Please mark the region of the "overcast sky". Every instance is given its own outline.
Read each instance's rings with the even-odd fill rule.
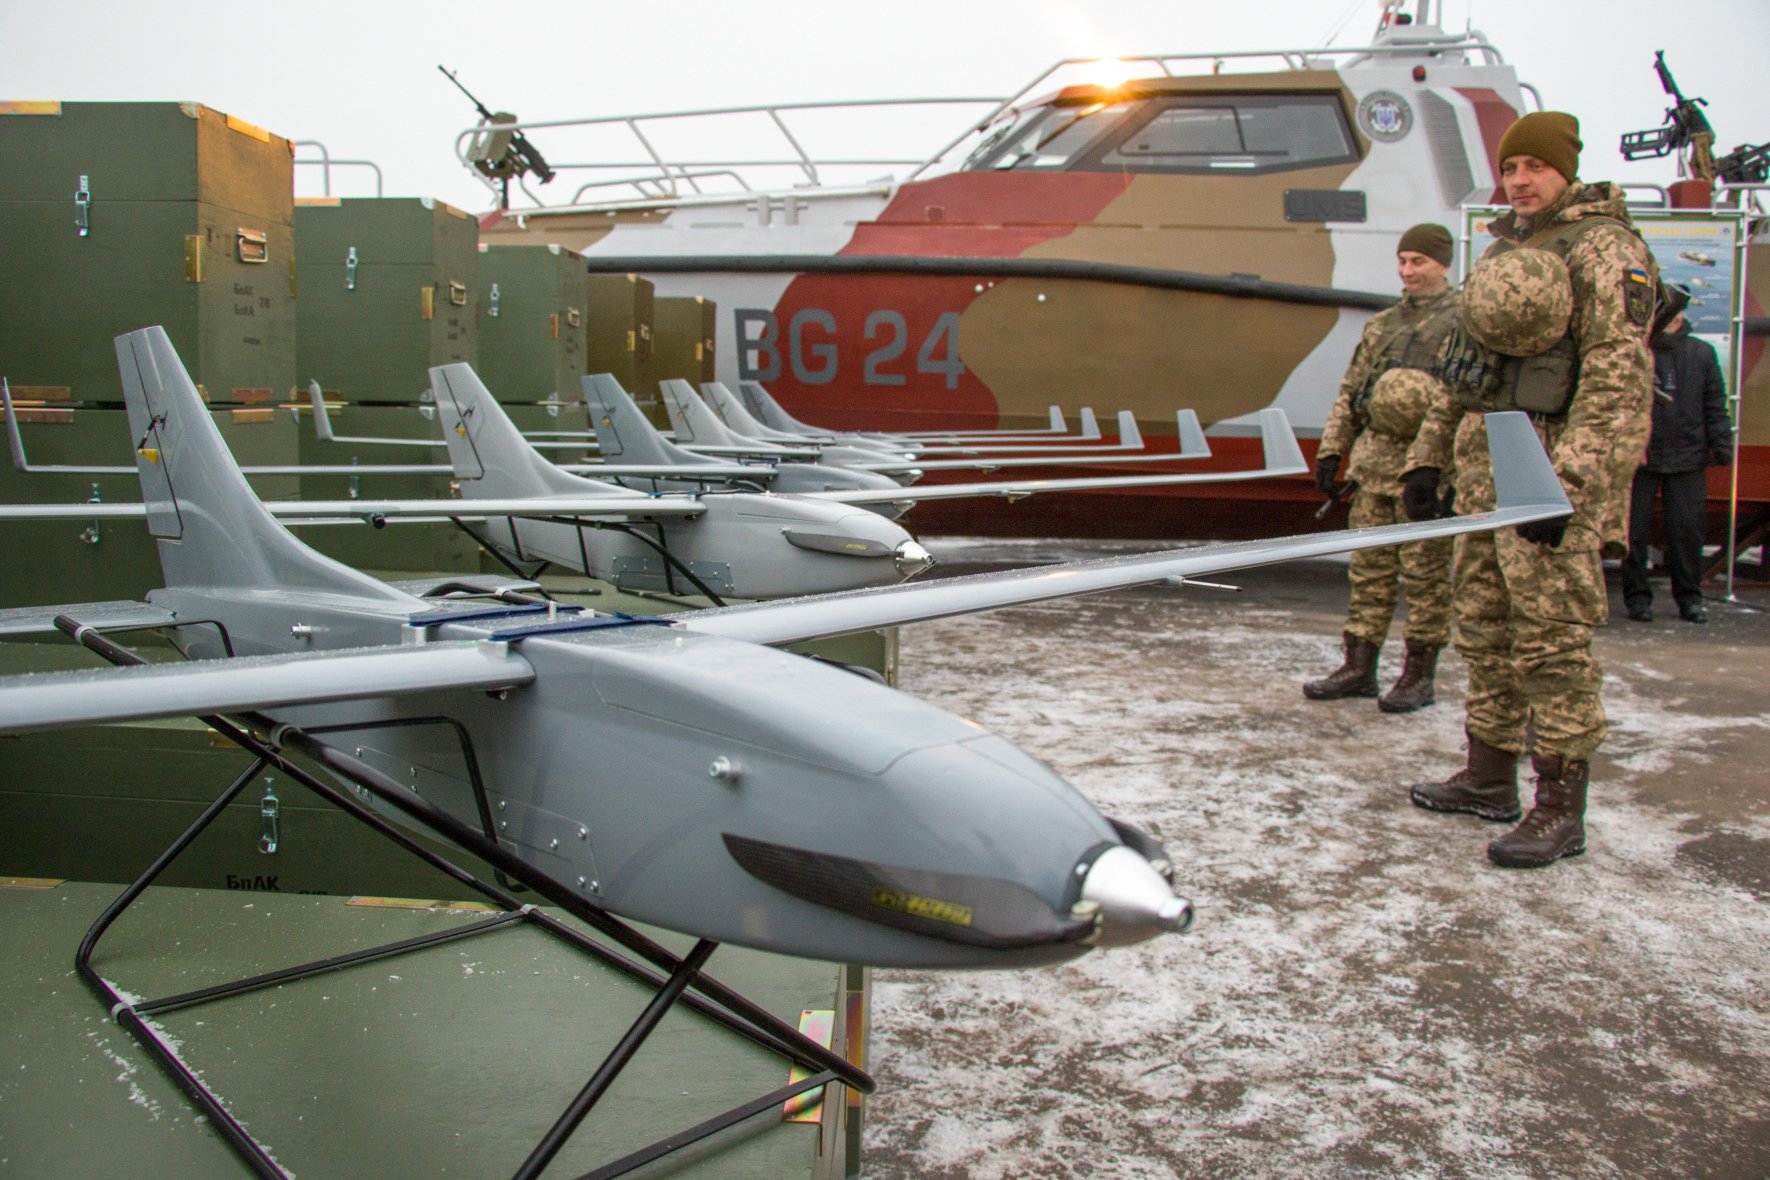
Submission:
[[[297,140],[321,140],[336,158],[372,158],[384,171],[388,195],[431,195],[474,210],[488,206],[489,194],[454,160],[453,139],[475,116],[435,67],[445,63],[490,106],[536,120],[776,102],[1014,92],[1058,58],[1316,46],[1337,32],[1336,45],[1367,43],[1379,12],[1377,0],[891,0],[775,0],[765,5],[702,0],[647,5],[531,0],[519,4],[313,0],[293,5],[207,0],[89,0],[64,4],[0,0],[0,99],[197,100]],[[1685,92],[1708,98],[1721,149],[1770,139],[1770,106],[1761,99],[1770,57],[1770,1],[1688,0],[1675,5],[1644,0],[1444,0],[1443,24],[1482,30],[1552,106],[1580,115],[1587,147],[1581,174],[1588,179],[1669,180],[1669,167],[1622,164],[1614,146],[1621,132],[1659,124],[1665,104],[1651,69],[1654,50],[1664,48]],[[926,155],[964,126],[965,114],[953,112],[915,126],[851,125],[835,147],[848,155]],[[557,134],[533,136],[556,163],[576,149]],[[367,195],[366,173],[335,179],[336,194]],[[297,169],[298,193],[319,193],[318,170]]]

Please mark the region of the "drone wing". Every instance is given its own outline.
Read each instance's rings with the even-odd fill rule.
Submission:
[[[1013,501],[1043,492],[1065,492],[1243,481],[1307,473],[1309,469],[1284,412],[1276,407],[1260,411],[1265,466],[1251,470],[1134,476],[1104,476],[963,483],[890,489],[858,489],[803,493],[809,497],[845,504],[862,504],[976,497],[999,497]],[[1190,437],[1182,418],[1182,453],[1153,457],[1166,460],[1199,457],[1191,451],[1195,445],[1210,454],[1194,419]],[[1002,460],[991,466],[1007,466],[1015,461]],[[1138,455],[1139,460],[1149,462],[1152,456]],[[925,464],[923,470],[944,464]]]
[[[676,617],[695,630],[771,645],[791,643],[1178,578],[1195,578],[1298,559],[1505,527],[1570,514],[1570,505],[1525,413],[1488,414],[1486,421],[1499,500],[1493,512],[1440,520],[1347,531],[1215,545],[1021,569],[949,579],[709,610]]]
[[[434,499],[390,500],[380,499],[263,501],[265,509],[280,520],[311,522],[332,520],[393,521],[402,520],[483,519],[488,517],[551,518],[590,518],[637,520],[693,517],[706,511],[699,499],[687,495],[655,496],[637,494],[625,495],[459,500]],[[0,504],[0,520],[83,520],[144,518],[146,509],[142,503]]]
[[[311,704],[402,694],[468,689],[494,691],[531,683],[535,673],[527,661],[503,645],[469,641],[394,648],[369,648],[19,675],[0,679],[0,731],[11,732],[128,721],[173,715],[231,713],[267,707]]]

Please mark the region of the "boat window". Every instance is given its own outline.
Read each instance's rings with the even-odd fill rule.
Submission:
[[[986,139],[967,159],[965,168],[969,170],[1060,170],[1068,168],[1132,107],[1128,102],[1079,106],[1048,107],[1028,113]]]
[[[1083,170],[1197,172],[1267,172],[1357,160],[1357,152],[1340,103],[1334,95],[1235,95],[1183,98],[1147,105],[1147,116],[1134,122],[1129,131],[1077,163]]]

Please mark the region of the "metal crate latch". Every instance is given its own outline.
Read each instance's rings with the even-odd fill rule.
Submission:
[[[87,175],[81,175],[77,192],[74,196],[75,212],[75,222],[78,236],[83,237],[89,236],[90,227],[89,212],[92,199]]]
[[[274,854],[278,851],[280,839],[279,829],[280,801],[274,790],[274,777],[267,776],[265,780],[265,789],[261,804],[261,817],[262,827],[258,850],[263,854]]]
[[[357,270],[359,262],[356,247],[350,246],[347,251],[347,257],[345,265],[345,290],[350,291],[356,290],[357,276]]]

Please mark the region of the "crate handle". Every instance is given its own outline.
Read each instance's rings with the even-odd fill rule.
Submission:
[[[241,228],[237,228],[236,233],[237,254],[239,262],[251,264],[263,264],[269,261],[268,239],[265,232]]]
[[[468,298],[467,284],[452,279],[449,283],[449,298],[452,305],[459,306],[465,306]]]

